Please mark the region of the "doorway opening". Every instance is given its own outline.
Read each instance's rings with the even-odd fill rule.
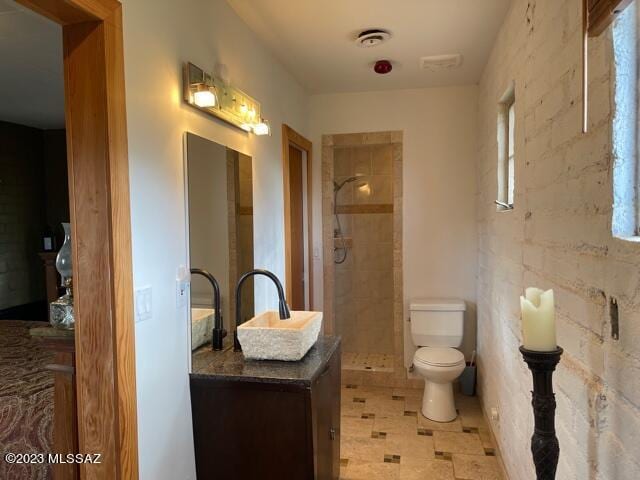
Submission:
[[[312,188],[312,143],[287,125],[283,125],[282,131],[283,146],[284,201],[285,223],[285,263],[286,295],[292,310],[313,310],[313,280],[311,196]]]
[[[64,451],[66,446],[60,442],[60,434],[54,431],[54,417],[63,415],[65,410],[56,396],[56,382],[72,383],[72,375],[55,375],[53,365],[66,363],[35,332],[50,332],[48,305],[64,294],[61,279],[55,267],[56,256],[64,240],[63,225],[70,222],[64,101],[63,45],[62,27],[11,0],[0,3],[1,24],[0,63],[4,66],[0,84],[0,404],[5,408],[0,420],[0,451],[45,452]],[[44,462],[21,465],[20,474],[25,478],[50,478],[61,473],[61,467]],[[0,478],[16,477],[18,471],[5,462],[0,461]],[[74,420],[68,420],[65,427],[75,430]],[[6,25],[11,25],[11,35],[6,35]],[[74,341],[72,336],[65,344],[70,345]]]
[[[100,463],[83,464],[61,463],[53,465],[54,478],[137,479],[138,473],[137,428],[131,235],[122,23],[122,6],[117,0],[18,0],[2,3],[2,13],[16,9],[27,16],[33,11],[60,25],[62,46],[60,60],[63,72],[65,134],[49,140],[62,142],[65,136],[68,186],[68,209],[71,228],[74,330],[51,331],[40,335],[43,347],[55,353],[54,372],[53,452],[62,454],[83,452],[101,453]],[[0,24],[0,34],[5,25],[11,26],[5,47],[12,48],[15,27],[10,21]],[[53,247],[55,235],[42,233],[42,250]],[[53,81],[49,71],[31,73],[46,83]],[[57,187],[64,180],[64,174],[49,177]],[[56,294],[56,282],[52,275],[48,297]],[[36,56],[20,59],[32,68]],[[25,96],[14,93],[15,100],[25,103]],[[51,212],[52,218],[60,213]]]
[[[322,169],[324,298],[323,303],[327,331],[342,337],[342,374],[344,383],[395,386],[405,384],[402,285],[402,131],[323,135]]]

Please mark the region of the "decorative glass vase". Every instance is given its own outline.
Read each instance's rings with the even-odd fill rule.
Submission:
[[[75,323],[73,305],[72,276],[71,228],[69,223],[62,223],[65,235],[64,242],[56,258],[56,268],[60,274],[62,279],[62,285],[67,289],[65,294],[50,304],[50,322],[55,328],[68,329],[73,329]]]

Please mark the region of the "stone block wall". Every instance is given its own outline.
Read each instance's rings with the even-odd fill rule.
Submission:
[[[0,310],[45,299],[44,278],[42,263],[37,254],[41,249],[40,241],[46,224],[45,210],[44,177],[42,146],[42,131],[37,129],[0,121]]]
[[[640,284],[640,243],[617,239],[611,235],[613,158],[611,151],[614,67],[611,30],[589,41],[589,132],[581,133],[581,0],[513,0],[481,80],[479,96],[478,223],[479,234],[478,311],[479,380],[484,409],[499,408],[500,419],[492,424],[511,480],[535,479],[529,448],[533,422],[530,403],[531,377],[517,349],[521,342],[519,296],[528,285],[554,289],[556,295],[558,343],[566,350],[554,378],[558,405],[557,426],[561,455],[557,479],[630,480],[640,478]],[[496,211],[498,144],[496,139],[498,101],[515,81],[516,111],[516,145],[515,210],[504,212]],[[613,301],[617,303],[620,339],[612,338]]]

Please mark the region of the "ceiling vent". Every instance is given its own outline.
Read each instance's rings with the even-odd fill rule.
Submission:
[[[435,72],[438,71],[449,70],[457,68],[461,66],[463,61],[463,58],[461,54],[447,54],[445,55],[428,56],[420,58],[420,65],[421,69]]]
[[[373,47],[381,44],[391,38],[390,32],[380,29],[371,29],[360,32],[356,38],[356,43],[361,47]]]

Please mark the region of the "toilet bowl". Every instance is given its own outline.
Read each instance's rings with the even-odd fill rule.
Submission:
[[[414,371],[425,379],[425,385],[422,406],[422,414],[429,419],[439,422],[449,422],[457,418],[457,412],[455,407],[452,384],[462,373],[465,367],[465,357],[460,351],[450,347],[422,347],[416,351],[413,361]]]

